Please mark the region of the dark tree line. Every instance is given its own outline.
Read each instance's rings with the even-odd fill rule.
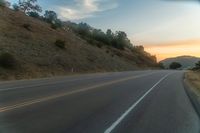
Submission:
[[[13,4],[13,9],[16,11],[21,11],[25,13],[27,15],[31,17],[33,17],[39,19],[40,19],[47,22],[51,24],[54,29],[58,28],[62,26],[62,23],[60,19],[58,19],[56,12],[52,11],[46,10],[43,16],[39,15],[42,13],[42,7],[37,4],[37,0],[19,0],[18,3]]]
[[[81,36],[86,39],[93,39],[106,45],[114,47],[118,49],[133,48],[133,46],[128,38],[126,33],[122,31],[116,31],[115,33],[110,29],[109,29],[105,32],[104,32],[100,29],[96,29],[92,27],[85,23],[80,23],[78,24],[70,22],[66,22],[67,26],[71,28],[70,29],[74,30],[73,31]]]
[[[123,49],[128,48],[132,50],[133,51],[138,51],[138,50],[142,52],[144,51],[144,48],[141,46],[136,46],[134,47],[128,38],[126,33],[122,31],[118,31],[114,32],[110,29],[109,29],[105,32],[104,32],[100,29],[96,29],[92,27],[86,23],[80,23],[78,24],[70,22],[63,22],[59,19],[58,18],[56,12],[48,10],[44,11],[44,15],[41,16],[40,14],[42,13],[42,8],[37,4],[37,0],[19,0],[18,3],[17,3],[13,5],[13,9],[17,11],[21,11],[23,12],[27,15],[32,17],[37,18],[51,24],[51,27],[55,29],[58,28],[62,27],[63,25],[67,25],[69,28],[82,37],[87,40],[94,43],[100,42],[101,44],[110,46],[115,47],[115,48],[125,50]]]

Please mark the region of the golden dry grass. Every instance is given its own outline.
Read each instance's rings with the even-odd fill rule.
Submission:
[[[56,30],[52,29],[50,25],[42,21],[29,17],[25,15],[21,12],[16,12],[11,10],[7,8],[0,8],[0,53],[5,52],[9,52],[16,58],[20,65],[17,70],[7,70],[0,67],[0,79],[14,79],[31,78],[46,77],[58,75],[63,75],[70,74],[73,68],[74,72],[78,73],[93,72],[118,71],[130,70],[141,69],[141,67],[146,67],[150,64],[149,59],[145,57],[140,60],[138,59],[138,55],[135,55],[128,50],[124,51],[116,50],[118,49],[104,47],[100,48],[90,45],[86,41],[82,39],[72,32],[61,29]],[[57,48],[54,43],[58,39],[66,42],[66,49],[64,50]],[[22,25],[30,25],[30,30],[28,30]],[[139,67],[135,64],[138,62],[141,62]],[[120,56],[118,55],[120,52]]]
[[[199,96],[200,96],[200,72],[194,71],[190,71],[186,73],[186,78],[189,83],[192,87],[191,87],[195,93]]]

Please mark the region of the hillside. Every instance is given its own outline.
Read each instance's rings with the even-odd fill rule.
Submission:
[[[99,47],[91,45],[85,40],[80,37],[70,30],[58,29],[53,29],[50,24],[34,18],[25,15],[21,12],[17,11],[13,11],[5,7],[0,7],[0,56],[5,53],[10,55],[11,61],[7,59],[2,61],[12,64],[12,68],[8,68],[0,63],[0,79],[13,79],[32,78],[45,77],[59,75],[63,75],[73,73],[93,72],[116,71],[120,71],[142,69],[148,67],[154,67],[156,63],[155,59],[149,54],[143,51],[142,52],[138,51],[134,52],[128,49],[122,50],[107,46]],[[64,41],[65,45],[64,47],[56,45],[55,44],[56,41],[62,43]]]
[[[195,62],[196,64],[199,60],[200,62],[200,58],[191,56],[181,56],[173,58],[168,58],[160,62],[162,62],[167,69],[171,63],[174,62],[179,62],[182,66],[182,68],[191,68],[195,67]]]

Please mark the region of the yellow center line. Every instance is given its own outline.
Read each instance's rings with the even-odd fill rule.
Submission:
[[[96,85],[84,88],[77,90],[75,90],[73,91],[60,94],[52,95],[53,96],[48,96],[46,97],[33,100],[24,102],[17,104],[7,106],[3,107],[0,108],[0,113],[8,111],[19,108],[31,105],[38,103],[39,103],[51,100],[62,97],[67,96],[78,93],[88,91],[93,89],[102,87],[117,83],[122,82],[129,80],[138,78],[143,77],[154,74],[156,72],[152,72],[154,73],[140,75],[136,76],[133,76],[125,78],[112,81]]]

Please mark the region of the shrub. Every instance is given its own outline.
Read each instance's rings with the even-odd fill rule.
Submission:
[[[56,40],[55,45],[60,48],[63,49],[65,49],[65,41],[61,40]]]
[[[0,66],[7,69],[15,68],[17,64],[17,62],[13,55],[12,55],[9,53],[2,53],[0,56]]]
[[[26,30],[31,31],[31,25],[29,24],[23,24],[23,26]]]
[[[51,28],[55,30],[58,28],[55,24],[51,24]]]
[[[182,66],[180,63],[176,62],[172,62],[169,67],[171,69],[177,69],[182,67]]]
[[[95,45],[99,48],[102,48],[103,46],[103,44],[99,43],[98,43]]]
[[[62,22],[61,21],[57,19],[58,20],[54,22],[56,23],[51,23],[51,28],[56,30],[57,29],[62,27]]]

